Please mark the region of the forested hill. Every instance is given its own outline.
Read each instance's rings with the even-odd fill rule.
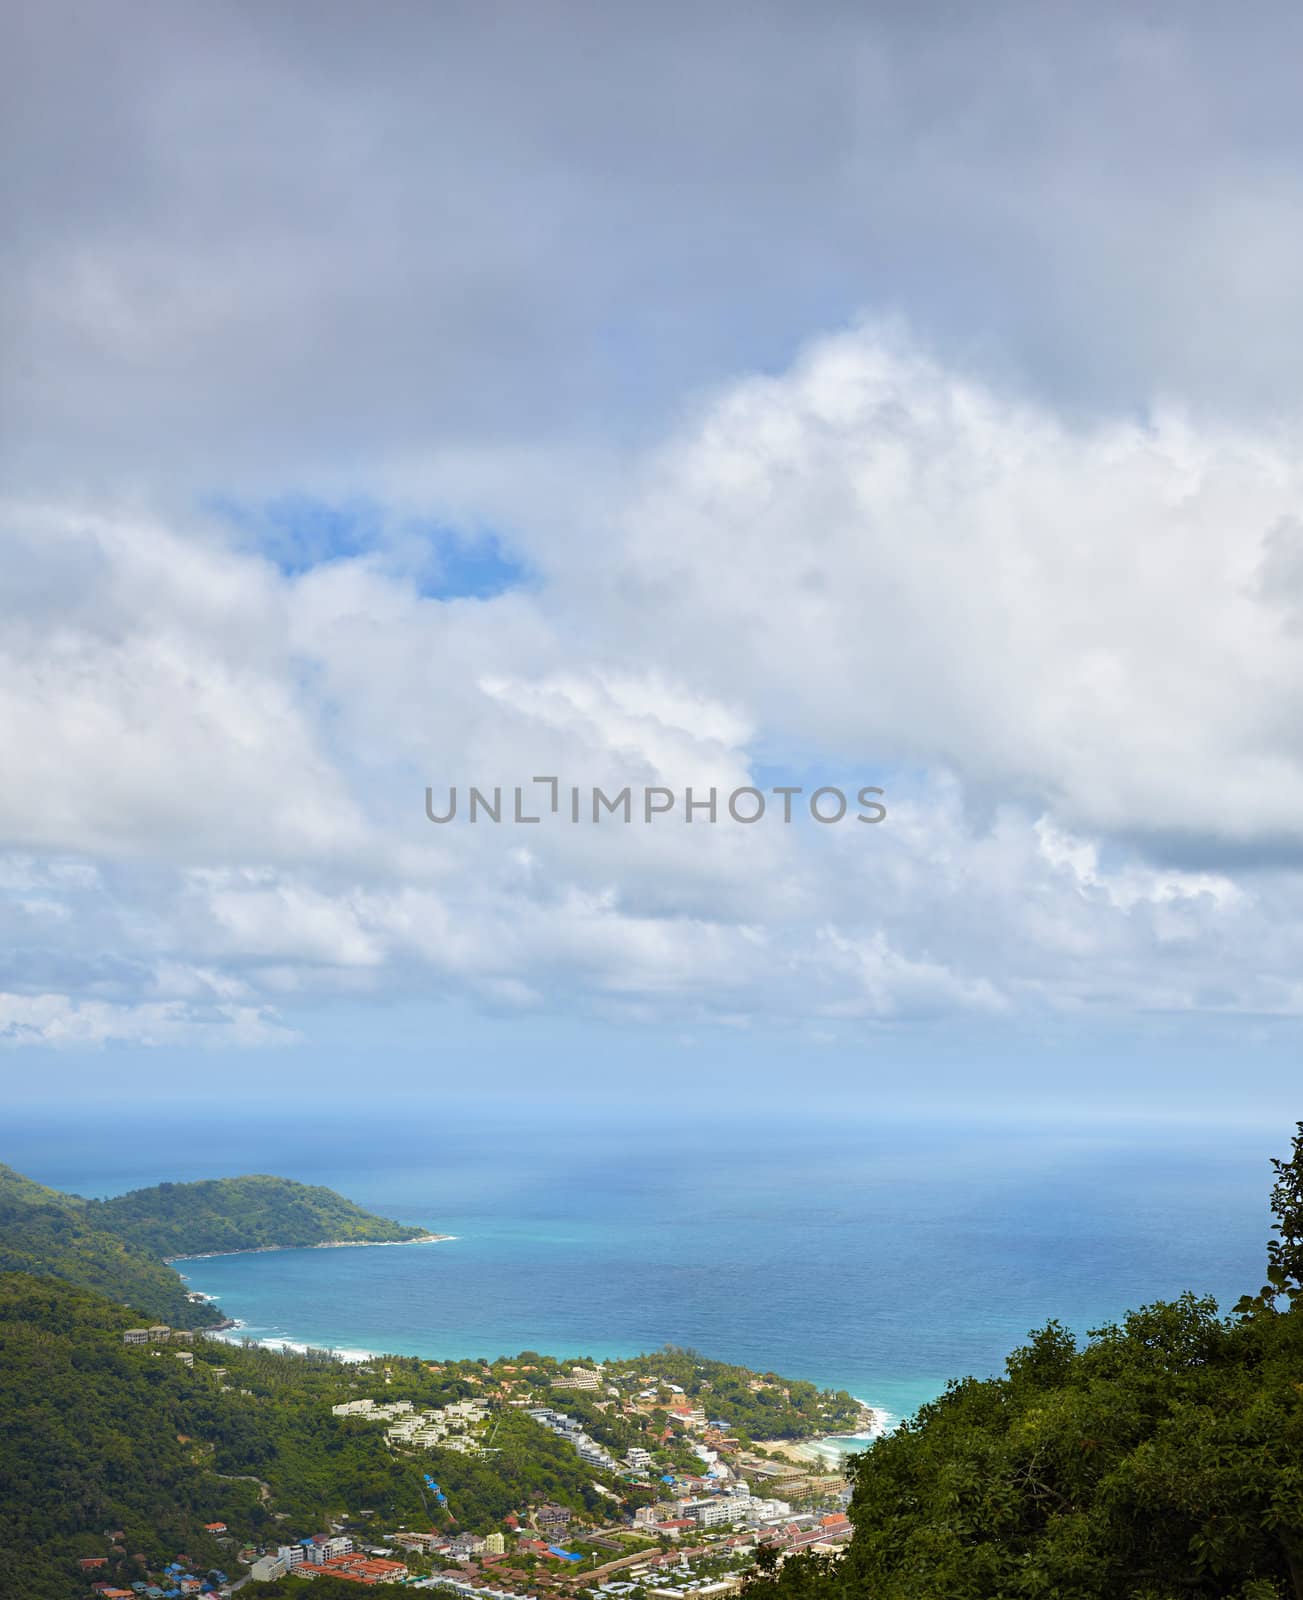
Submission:
[[[987,1600],[994,1596],[1038,1600],[1303,1600],[1303,1127],[1300,1123],[1291,1160],[1277,1162],[1272,1198],[1278,1238],[1269,1242],[1267,1285],[1222,1317],[1213,1302],[1187,1294],[1175,1302],[1151,1304],[1092,1334],[1084,1346],[1053,1321],[1009,1357],[1002,1378],[963,1381],[857,1459],[851,1514],[856,1533],[841,1560],[799,1555],[752,1582],[745,1600]]]
[[[209,1305],[190,1301],[180,1276],[150,1253],[90,1219],[86,1202],[35,1183],[0,1164],[0,1269],[57,1278],[131,1305],[151,1318],[180,1327],[204,1327],[220,1320],[220,1313]]]
[[[382,1376],[375,1364],[349,1365],[319,1353],[301,1355],[204,1339],[182,1347],[124,1345],[123,1332],[140,1314],[54,1279],[0,1274],[0,1594],[3,1600],[83,1600],[89,1583],[76,1564],[81,1557],[107,1558],[97,1578],[127,1589],[183,1550],[199,1572],[213,1566],[234,1572],[233,1556],[247,1539],[263,1543],[317,1532],[344,1509],[368,1519],[363,1539],[375,1540],[394,1525],[488,1532],[539,1500],[559,1503],[588,1518],[608,1517],[616,1493],[645,1504],[653,1494],[585,1464],[573,1448],[516,1407],[498,1412],[493,1449],[474,1456],[436,1448],[412,1457],[389,1448],[382,1428],[363,1418],[333,1415],[334,1404],[371,1393],[438,1407],[482,1392],[485,1370],[476,1362],[429,1365],[415,1358],[386,1357]],[[430,1509],[421,1491],[424,1472],[436,1473],[456,1511]],[[225,1522],[233,1542],[221,1548],[205,1532],[206,1524]]]
[[[87,1219],[133,1245],[164,1259],[218,1252],[308,1246],[336,1242],[364,1243],[399,1242],[425,1237],[425,1230],[373,1215],[328,1188],[260,1175],[185,1183],[165,1183],[110,1199],[85,1202]]]
[[[397,1242],[423,1237],[424,1230],[375,1216],[330,1190],[275,1177],[257,1176],[154,1186],[108,1200],[88,1200],[43,1186],[0,1164],[0,1269],[54,1277],[97,1291],[173,1326],[195,1328],[217,1323],[222,1316],[213,1306],[189,1300],[182,1278],[164,1262],[169,1258],[214,1252],[317,1245],[332,1242]]]

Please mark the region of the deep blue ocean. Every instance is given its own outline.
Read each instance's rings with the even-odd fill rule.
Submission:
[[[1284,1152],[1289,1130],[1043,1125],[716,1115],[459,1107],[431,1103],[340,1112],[305,1106],[246,1118],[232,1110],[146,1115],[72,1109],[9,1113],[0,1158],[55,1187],[99,1196],[155,1182],[264,1171],[331,1186],[377,1212],[457,1236],[440,1245],[283,1252],[192,1261],[180,1269],[256,1337],[353,1350],[489,1358],[526,1349],[599,1358],[672,1344],[847,1390],[898,1417],[939,1392],[951,1376],[997,1372],[1007,1351],[1052,1315],[1081,1333],[1145,1301],[1193,1288],[1227,1301],[1262,1281],[1270,1155]]]

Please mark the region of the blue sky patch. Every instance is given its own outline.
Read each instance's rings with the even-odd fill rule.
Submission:
[[[466,598],[487,599],[529,583],[529,569],[510,552],[499,535],[491,530],[463,531],[431,521],[396,518],[368,499],[332,503],[301,495],[289,495],[262,502],[246,502],[230,496],[211,496],[205,507],[235,529],[247,546],[258,551],[288,576],[296,576],[322,564],[377,554],[415,578],[422,595],[442,600]]]

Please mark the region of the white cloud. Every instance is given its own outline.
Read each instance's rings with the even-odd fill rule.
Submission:
[[[220,1006],[197,1010],[177,1001],[121,1005],[88,1000],[75,1000],[63,994],[19,995],[0,993],[0,1045],[42,1045],[60,1047],[115,1044],[249,1047],[293,1042],[296,1036],[263,1007]]]
[[[948,766],[982,794],[1048,807],[1068,828],[1142,840],[1188,859],[1238,850],[1303,848],[1303,634],[1293,622],[1290,556],[1303,495],[1303,428],[1248,432],[1159,415],[1151,422],[1072,424],[951,373],[878,328],[819,342],[785,376],[740,382],[647,463],[636,493],[610,510],[614,535],[557,570],[557,586],[578,617],[604,619],[603,645],[644,666],[661,660],[668,637],[701,693],[743,703],[776,741],[926,767]]]
[[[0,811],[7,1036],[24,1040],[278,1039],[275,1008],[333,997],[467,995],[482,1005],[733,1025],[900,1025],[918,1019],[1222,1011],[1298,1015],[1303,887],[1291,864],[1302,834],[1302,637],[1293,610],[1294,527],[1303,481],[1288,435],[1201,428],[1182,420],[1079,426],[982,388],[870,328],[820,343],[782,377],[740,381],[643,462],[595,540],[525,532],[541,583],[488,601],[437,601],[380,559],[339,559],[294,576],[184,520],[130,509],[9,506],[4,535],[19,594],[0,645],[0,737],[9,758]],[[423,815],[424,787],[516,785],[546,773],[611,793],[627,783],[730,790],[787,765],[847,787],[886,781],[889,818],[880,828],[617,823],[431,827]]]

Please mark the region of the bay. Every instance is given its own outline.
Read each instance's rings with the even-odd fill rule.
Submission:
[[[1287,1143],[1284,1133],[1160,1125],[1079,1127],[1062,1121],[783,1115],[763,1109],[720,1118],[642,1108],[517,1107],[437,1102],[358,1108],[284,1106],[250,1119],[228,1108],[134,1116],[125,1135],[75,1108],[28,1109],[9,1121],[3,1158],[38,1180],[90,1196],[158,1182],[263,1170],[333,1187],[372,1210],[456,1236],[440,1245],[283,1251],[183,1262],[191,1286],[215,1297],[248,1337],[357,1351],[489,1358],[526,1349],[603,1359],[672,1344],[846,1390],[897,1419],[941,1391],[949,1377],[998,1372],[1006,1352],[1052,1315],[1081,1334],[1143,1302],[1193,1289],[1230,1301],[1260,1281],[1267,1232],[1268,1155]]]

